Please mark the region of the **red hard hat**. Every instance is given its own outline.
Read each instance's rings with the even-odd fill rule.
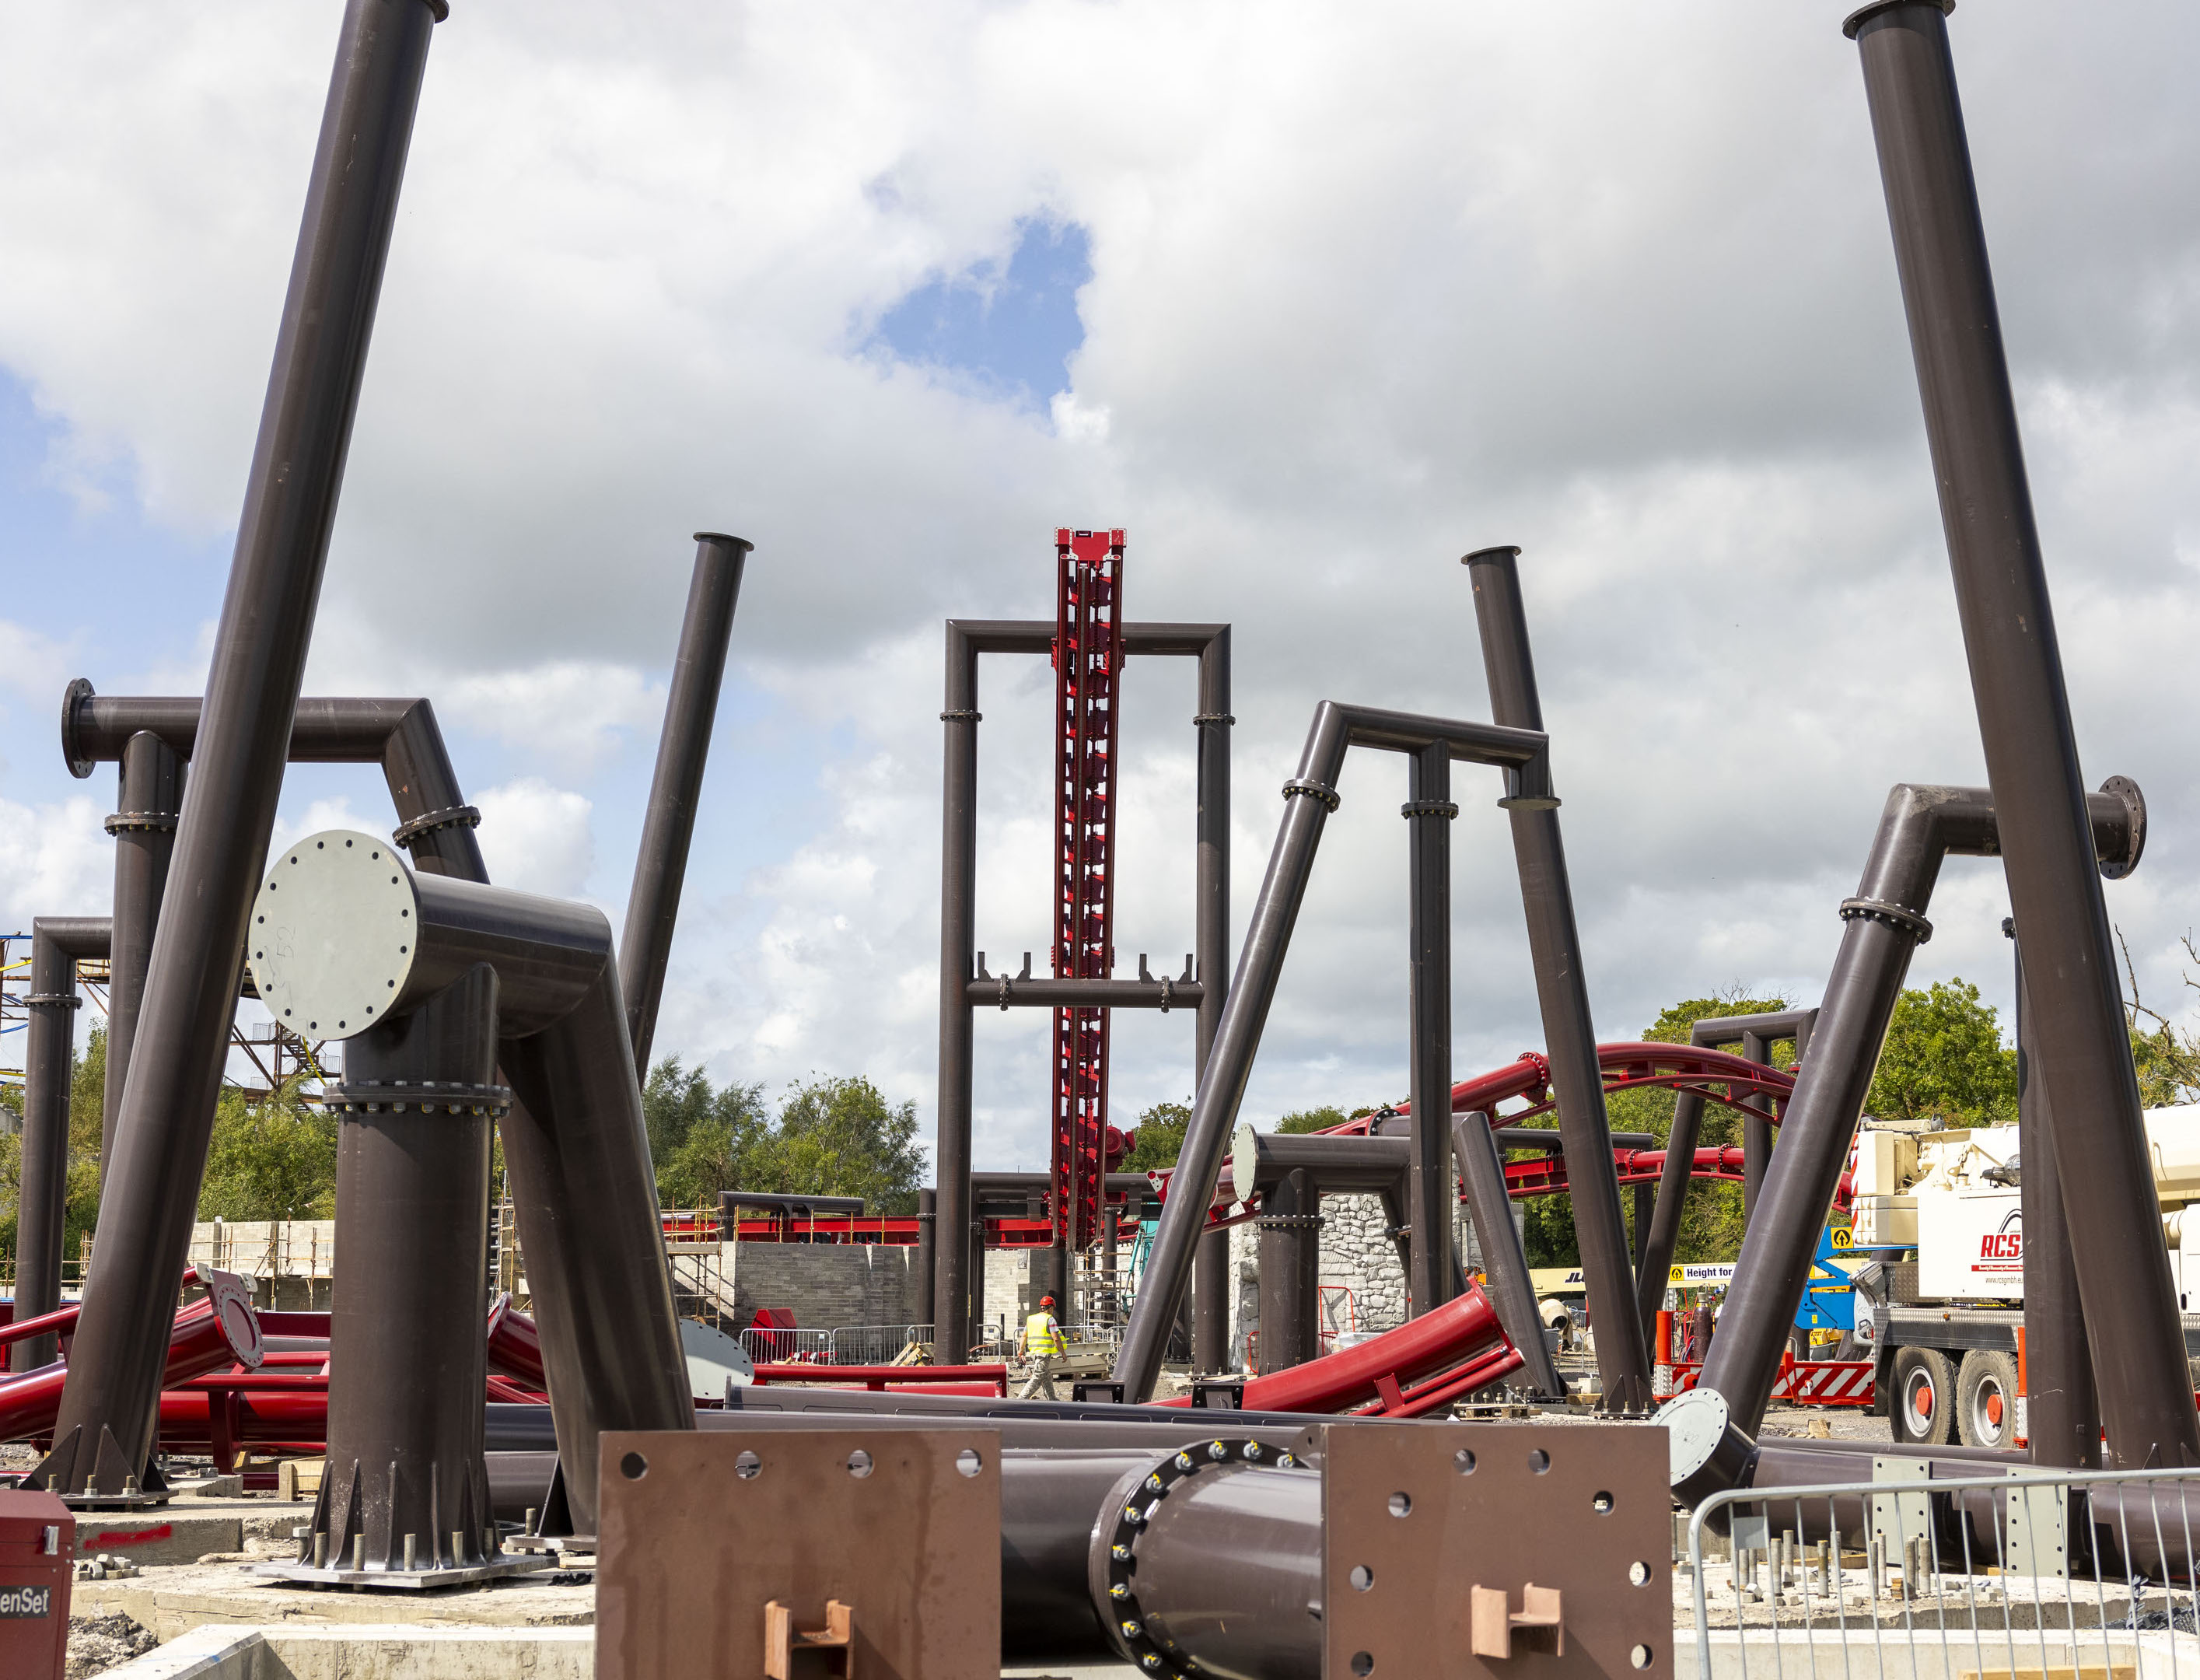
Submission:
[[[1056,1304],[1055,1299],[1051,1295],[1048,1294],[1042,1297],[1040,1304],[1044,1307],[1051,1307]]]

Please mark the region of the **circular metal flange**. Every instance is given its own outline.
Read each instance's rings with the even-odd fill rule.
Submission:
[[[25,996],[21,1001],[27,1006],[35,1007],[79,1009],[82,1007],[83,998],[73,992],[63,993],[34,993]]]
[[[1257,1229],[1284,1231],[1296,1230],[1319,1230],[1325,1226],[1325,1217],[1319,1215],[1278,1215],[1262,1214],[1257,1216],[1255,1222]]]
[[[160,812],[116,812],[104,818],[103,828],[112,836],[126,832],[173,832],[178,826],[178,818],[176,814]]]
[[[1124,1655],[1144,1673],[1187,1680],[1204,1672],[1195,1660],[1167,1639],[1150,1630],[1138,1603],[1134,1584],[1136,1539],[1173,1488],[1203,1472],[1238,1465],[1289,1469],[1299,1465],[1294,1454],[1249,1437],[1220,1437],[1189,1445],[1161,1460],[1109,1511],[1103,1510],[1095,1531],[1104,1531],[1107,1545],[1104,1580],[1093,1583],[1107,1595],[1106,1617],[1110,1636]],[[1099,1574],[1100,1559],[1093,1559],[1094,1575]]]
[[[1556,795],[1525,795],[1522,796],[1501,798],[1497,802],[1498,808],[1505,810],[1546,811],[1559,809],[1562,802]]]
[[[1436,816],[1455,821],[1460,809],[1455,802],[1448,800],[1420,799],[1406,802],[1400,806],[1401,817],[1410,819],[1424,816]]]
[[[966,709],[944,711],[938,715],[943,723],[959,722],[981,723],[983,717],[982,712],[975,710]]]
[[[1233,715],[1218,712],[1196,714],[1192,720],[1195,727],[1214,724],[1224,726],[1234,726],[1236,720]]]
[[[94,696],[93,685],[85,678],[71,679],[65,690],[61,723],[61,745],[66,763],[72,776],[79,780],[90,777],[97,766],[97,760],[87,753],[78,737],[78,716],[82,702]]]
[[[1856,897],[1844,901],[1839,911],[1843,921],[1863,919],[1874,921],[1912,935],[1919,945],[1929,942],[1933,931],[1932,924],[1922,915],[1888,901]]]
[[[1865,23],[1877,15],[1900,9],[1908,3],[1916,3],[1917,0],[1873,0],[1872,3],[1867,4],[1849,15],[1844,20],[1842,26],[1844,36],[1852,40],[1856,38]],[[1956,0],[1922,0],[1923,3],[1936,5],[1944,17],[1955,10]]]
[[[1324,805],[1328,811],[1334,813],[1341,807],[1341,798],[1333,787],[1310,779],[1295,778],[1285,782],[1282,788],[1282,796],[1287,799],[1300,796],[1312,797]]]
[[[416,1108],[423,1113],[471,1114],[500,1118],[509,1112],[513,1100],[511,1089],[499,1086],[434,1081],[411,1082],[364,1080],[331,1087],[325,1091],[321,1103],[326,1109],[342,1115],[387,1112],[403,1113]]]
[[[2144,796],[2137,783],[2126,776],[2113,776],[2103,783],[2099,792],[2115,797],[2124,804],[2129,814],[2130,835],[2127,847],[2121,858],[2101,860],[2098,866],[2102,877],[2118,881],[2130,875],[2137,868],[2144,851],[2147,833],[2146,805]]]
[[[426,834],[443,828],[461,826],[477,828],[482,820],[480,811],[470,804],[424,813],[401,824],[393,831],[391,838],[394,844],[409,850],[416,840]]]
[[[418,897],[410,870],[391,845],[372,835],[333,829],[299,841],[270,862],[253,907],[248,940],[249,964],[260,999],[282,1025],[325,1040],[354,1037],[375,1023],[402,992],[418,952]]]

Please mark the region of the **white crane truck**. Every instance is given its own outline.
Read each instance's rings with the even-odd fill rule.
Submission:
[[[1851,1156],[1852,1245],[1858,1355],[1875,1360],[1875,1409],[1888,1416],[1897,1442],[2008,1447],[2024,1437],[2019,1390],[2019,1339],[2025,1288],[2017,1127],[1936,1130],[1865,1121]],[[2183,1312],[2188,1359],[2200,1349],[2200,1105],[2147,1110],[2144,1115],[2165,1241]]]

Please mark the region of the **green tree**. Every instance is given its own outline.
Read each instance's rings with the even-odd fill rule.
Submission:
[[[1273,1130],[1279,1133],[1306,1133],[1321,1131],[1345,1123],[1351,1116],[1333,1104],[1287,1113],[1278,1120]],[[1355,1113],[1371,1112],[1361,1109]]]
[[[107,1037],[103,1026],[91,1027],[84,1052],[72,1059],[63,1236],[65,1258],[72,1264],[79,1251],[82,1235],[96,1227],[100,1191],[100,1162]],[[20,1189],[21,1088],[9,1087],[0,1101],[7,1109],[11,1135],[0,1136],[0,1251],[14,1254]]]
[[[912,1213],[926,1159],[916,1140],[917,1122],[914,1102],[892,1105],[866,1077],[816,1077],[792,1086],[764,1155],[764,1174],[777,1181],[743,1187],[847,1196],[863,1196],[876,1212]]]
[[[1981,1002],[1978,988],[1958,977],[1923,990],[1905,990],[1898,999],[1867,1099],[1866,1111],[1878,1118],[1912,1120],[1940,1115],[1953,1126],[2010,1123],[2016,1116],[2016,1051],[2004,1044],[1995,1009]]]
[[[1179,1156],[1192,1110],[1189,1103],[1159,1103],[1139,1115],[1133,1146],[1117,1168],[1121,1172],[1148,1173],[1173,1167]]]
[[[668,1057],[653,1068],[643,1092],[644,1116],[661,1201],[669,1207],[715,1209],[721,1191],[735,1188],[764,1188],[752,1180],[763,1167],[758,1154],[770,1129],[761,1084],[711,1086],[704,1068],[686,1069],[677,1057]]]
[[[200,1220],[250,1220],[333,1218],[335,1212],[338,1122],[335,1116],[301,1100],[299,1076],[286,1080],[266,1098],[252,1098],[238,1089],[224,1090],[218,1104],[197,1210]]]
[[[2149,1108],[2178,1106],[2200,1102],[2200,1033],[2178,1027],[2168,1015],[2143,1004],[2128,946],[2118,928],[2117,935],[2124,961],[2129,990],[2125,1003],[2135,1068],[2139,1080],[2143,1105]],[[2192,934],[2188,931],[2180,940],[2186,957],[2200,963],[2200,949],[2196,949]],[[2200,991],[2200,981],[2187,969],[2181,977],[2187,990]]]

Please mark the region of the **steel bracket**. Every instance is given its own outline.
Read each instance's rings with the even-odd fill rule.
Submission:
[[[721,1652],[730,1672],[745,1672],[782,1632],[791,1673],[859,1673],[870,1680],[957,1680],[998,1671],[1001,1655],[999,1431],[963,1425],[916,1427],[898,1427],[606,1433],[601,1437],[596,1674],[603,1680],[643,1680],[693,1667],[697,1652]]]
[[[1325,1537],[1323,1619],[1325,1675],[1407,1673],[1437,1680],[1571,1680],[1673,1676],[1668,1445],[1662,1428],[1492,1422],[1419,1425],[1412,1428],[1321,1426],[1319,1433]]]

